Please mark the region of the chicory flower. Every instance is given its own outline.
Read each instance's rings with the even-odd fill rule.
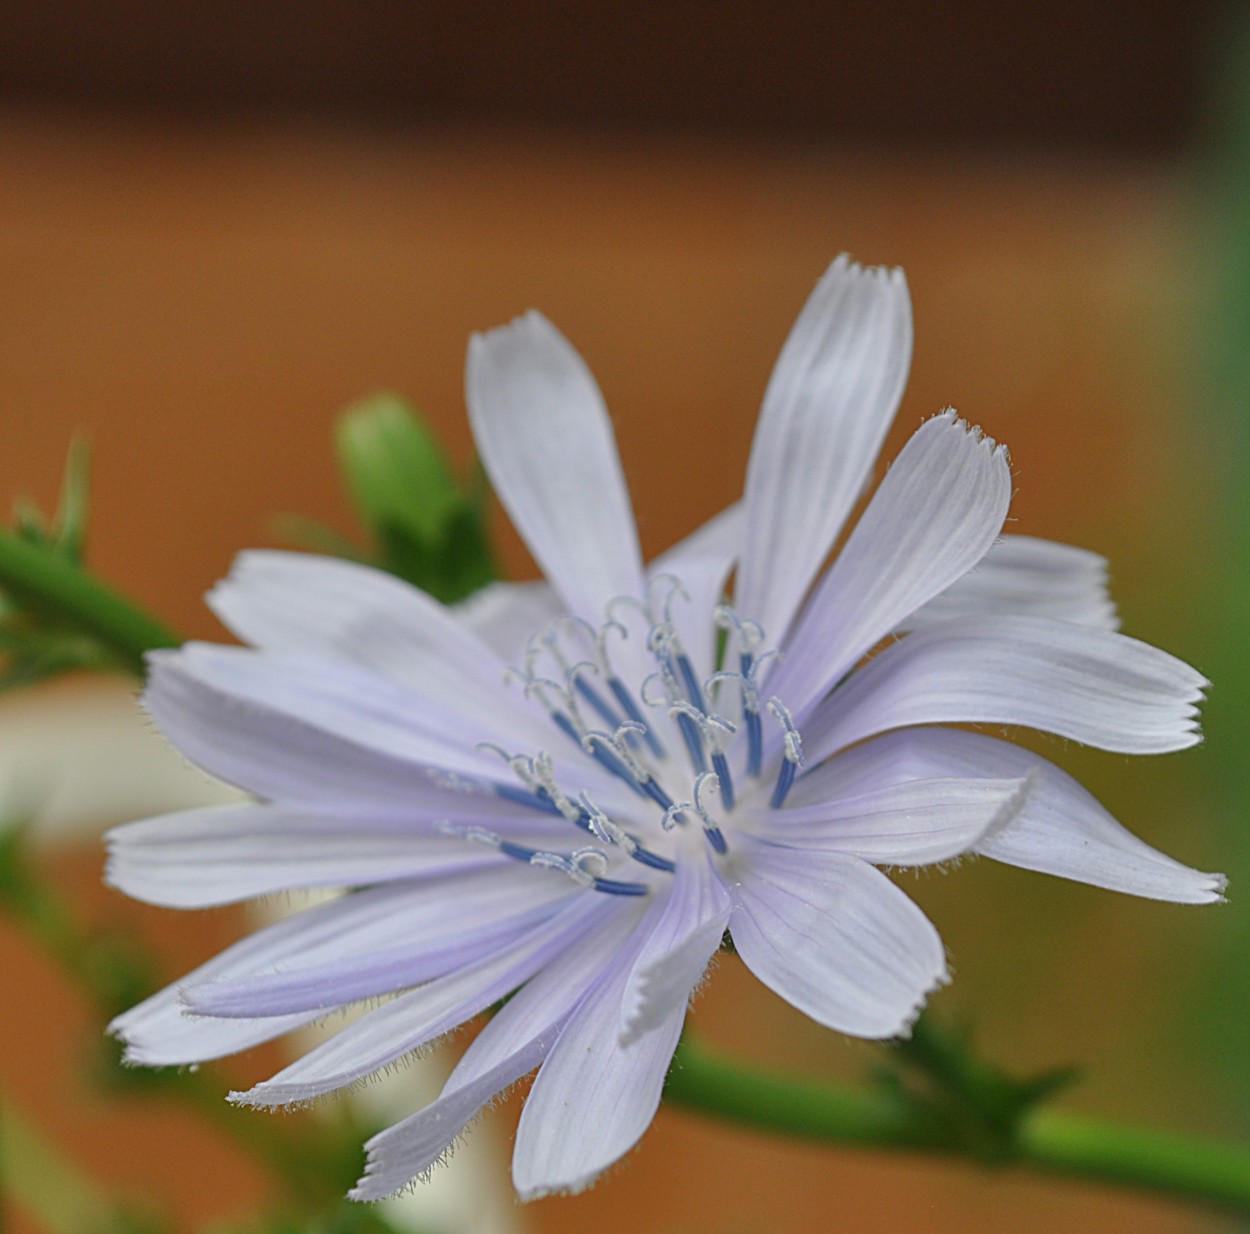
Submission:
[[[466,393],[477,446],[497,492],[547,578],[544,584],[498,584],[451,609],[388,575],[345,561],[281,552],[245,552],[209,602],[247,648],[195,644],[153,655],[145,707],[186,757],[257,799],[134,823],[113,832],[109,880],[139,899],[188,909],[302,888],[341,888],[348,893],[261,930],[114,1022],[134,1064],[191,1064],[236,1052],[364,1001],[370,1009],[267,1081],[231,1099],[260,1108],[302,1103],[359,1083],[506,999],[460,1060],[437,1101],[373,1138],[355,1199],[384,1197],[431,1167],[486,1103],[537,1068],[518,1131],[512,1176],[522,1197],[581,1189],[632,1146],[652,1119],[690,1000],[727,931],[744,963],[773,990],[825,1026],[868,1039],[901,1035],[947,972],[943,943],[923,913],[879,868],[941,863],[969,853],[1148,897],[1194,903],[1218,900],[1224,880],[1183,867],[1135,839],[1065,773],[1033,752],[957,725],[1028,726],[1118,753],[1159,753],[1193,745],[1203,677],[1170,655],[1118,633],[1102,559],[1084,550],[1002,532],[1013,485],[1005,450],[947,410],[924,423],[897,456],[828,568],[825,563],[868,483],[907,378],[913,334],[903,274],[836,261],[803,309],[767,387],[741,501],[646,567],[606,408],[589,370],[565,338],[536,312],[471,341]]]

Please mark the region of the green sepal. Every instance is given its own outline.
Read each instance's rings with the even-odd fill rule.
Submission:
[[[457,477],[440,442],[411,405],[396,395],[383,393],[361,401],[346,409],[337,431],[338,455],[353,502],[374,541],[374,563],[449,604],[461,600],[498,576],[486,534],[490,489],[478,465],[463,482]],[[314,525],[301,524],[299,538],[310,545],[319,542],[340,556],[358,556],[335,544],[334,534]]]
[[[1020,1129],[1033,1110],[1079,1078],[1078,1070],[1070,1067],[1051,1069],[1021,1079],[979,1058],[971,1048],[970,1033],[961,1027],[937,1024],[928,1016],[922,1016],[913,1026],[910,1036],[893,1043],[891,1053],[895,1066],[880,1069],[875,1078],[877,1085],[908,1101],[916,1115],[940,1133],[944,1141],[988,1162],[1009,1160],[1017,1155]]]

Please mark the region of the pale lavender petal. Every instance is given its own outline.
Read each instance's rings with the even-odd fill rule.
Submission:
[[[499,775],[511,780],[500,761],[475,748],[475,743],[493,736],[436,709],[422,707],[417,697],[375,675],[337,663],[283,657],[243,649],[190,644],[180,650],[149,655],[150,675],[143,703],[154,720],[187,757],[220,778],[259,795],[310,808],[329,809],[336,802],[379,800],[391,804],[421,794],[425,786],[485,784]]]
[[[626,1047],[639,1037],[666,1025],[673,1010],[685,1007],[722,940],[733,905],[728,894],[709,861],[701,853],[679,863],[665,905],[631,970],[620,1009],[619,1044]]]
[[[1106,559],[1082,548],[1028,536],[1004,535],[969,572],[908,617],[899,627],[900,631],[923,628],[948,621],[1003,613],[1045,617],[1113,630],[1119,627],[1118,617],[1108,589]]]
[[[782,997],[819,1022],[852,1036],[882,1038],[905,1034],[929,992],[947,979],[943,943],[921,910],[880,871],[854,857],[816,851],[801,851],[753,842],[742,858],[740,882],[733,890],[739,905],[730,922],[730,932],[739,955],[756,976]]]
[[[231,575],[208,594],[209,605],[234,633],[253,646],[289,655],[325,656],[358,666],[405,685],[447,711],[476,718],[485,732],[504,722],[517,736],[544,732],[545,719],[503,686],[506,664],[448,608],[416,588],[383,571],[340,559],[293,552],[251,551],[237,556]]]
[[[1104,749],[1127,753],[1162,753],[1198,743],[1197,706],[1207,681],[1192,668],[1161,650],[1115,632],[1041,618],[1000,616],[955,622],[910,634],[875,657],[810,716],[803,729],[805,751],[812,762],[876,733],[899,727],[935,723],[990,723],[1033,727]]]
[[[623,953],[568,1019],[541,1068],[526,1101],[518,1129],[513,1161],[513,1183],[521,1199],[530,1200],[552,1192],[579,1192],[633,1146],[651,1122],[660,1101],[661,1091],[685,1018],[687,989],[644,1035],[623,1046],[619,1040],[621,1008],[630,969]]]
[[[1011,477],[1005,451],[948,412],[929,420],[914,434],[895,461],[843,549],[799,619],[784,658],[767,683],[768,692],[778,694],[802,725],[803,715],[855,662],[910,614],[963,575],[983,557],[1000,533],[1011,495]]]
[[[319,1019],[317,1012],[254,1020],[229,1020],[187,1015],[181,999],[182,986],[243,975],[299,957],[308,949],[332,946],[373,921],[386,917],[404,897],[404,890],[389,886],[308,909],[284,919],[241,940],[183,978],[114,1019],[108,1030],[125,1042],[127,1063],[154,1066],[196,1063],[233,1054]]]
[[[471,339],[467,361],[466,388],[471,425],[484,464],[502,503],[545,574],[571,611],[597,625],[603,620],[607,604],[618,595],[641,596],[644,577],[633,514],[606,405],[591,372],[563,335],[542,315],[532,311],[508,325]]]
[[[892,733],[865,744],[829,765],[863,758],[863,753],[880,746],[879,759],[892,763],[898,776],[969,775],[1008,776],[1032,773],[1035,782],[1022,811],[1013,822],[978,845],[982,854],[1009,864],[1147,898],[1184,903],[1208,903],[1221,900],[1226,877],[1189,868],[1139,840],[1114,819],[1092,795],[1060,768],[1021,747],[984,735],[944,728],[919,728]]]
[[[418,1113],[378,1134],[368,1142],[365,1173],[350,1197],[359,1200],[379,1199],[398,1191],[441,1159],[457,1136],[488,1102],[546,1058],[561,1026],[637,925],[646,908],[635,903],[613,913],[607,920],[572,943],[557,965],[550,965],[524,986],[489,1022],[471,1044],[449,1078],[440,1098]]]
[[[793,327],[770,378],[756,430],[745,486],[746,529],[736,593],[738,610],[761,623],[773,645],[783,641],[795,611],[863,490],[903,393],[912,355],[912,317],[906,282],[900,270],[864,269],[842,256],[826,272]]]
[[[566,950],[581,935],[614,910],[609,897],[586,892],[558,913],[492,954],[398,996],[344,1028],[272,1077],[243,1093],[231,1093],[230,1100],[238,1104],[268,1107],[302,1103],[352,1084],[436,1040],[507,995]]]
[[[508,665],[522,665],[531,638],[546,630],[567,610],[551,586],[544,581],[518,583],[497,582],[480,589],[453,609],[457,619],[489,646]]]
[[[1033,781],[1023,769],[1019,778],[940,778],[912,780],[814,804],[767,812],[759,818],[761,837],[801,849],[845,853],[875,864],[909,867],[950,860],[983,845],[1018,818],[1028,802]]]
[[[504,949],[562,910],[582,892],[557,871],[536,871],[510,864],[407,882],[379,901],[377,889],[350,897],[374,901],[342,919],[339,935],[307,942],[298,954],[255,965],[251,970],[206,982],[186,982],[180,987],[183,1004],[195,1014],[234,1018],[251,1018],[324,1010],[415,986]]]
[[[446,802],[438,799],[439,812],[424,818],[418,805],[405,820],[351,821],[263,805],[208,807],[126,824],[107,833],[110,854],[105,881],[138,900],[170,907],[191,908],[225,904],[292,889],[347,886],[417,878],[438,878],[466,868],[510,864],[496,852],[435,831],[430,823],[446,816]],[[508,828],[509,837],[520,842],[525,836],[524,824],[533,822],[533,840],[565,838],[569,827],[561,818],[542,828],[546,816],[496,797],[486,797],[463,813],[480,827]]]

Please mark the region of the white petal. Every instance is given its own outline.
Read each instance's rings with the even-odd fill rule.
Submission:
[[[515,692],[502,689],[506,664],[449,609],[416,588],[380,570],[338,559],[294,552],[250,551],[237,557],[230,576],[210,592],[207,601],[220,618],[240,638],[258,648],[294,655],[309,654],[345,661],[401,683],[449,711],[473,717],[493,728],[504,715],[509,729],[522,734],[541,731],[541,723]]]
[[[607,410],[593,375],[571,345],[547,319],[532,311],[511,324],[470,339],[466,380],[470,423],[485,467],[503,504],[545,574],[572,612],[599,625],[609,601],[620,595],[642,595],[642,567],[633,515]]]
[[[422,703],[419,697],[369,672],[340,663],[190,643],[178,651],[152,653],[144,705],[157,724],[188,758],[225,780],[257,794],[322,809],[332,802],[419,796],[425,784],[446,785],[449,775],[487,783],[500,773],[502,764],[474,746],[496,734]]]
[[[958,622],[915,632],[880,653],[814,712],[804,728],[804,748],[812,762],[871,735],[897,727],[944,722],[1024,725],[1101,748],[1124,753],[1157,753],[1185,748],[1199,741],[1196,706],[1207,683],[1194,669],[1159,649],[1111,631],[1039,618],[1001,616]]]
[[[948,412],[929,420],[914,434],[895,461],[843,549],[798,622],[784,659],[767,682],[767,691],[778,694],[801,724],[803,713],[865,653],[921,605],[962,576],[983,557],[998,536],[1009,505],[1011,478],[1005,451]]]
[[[293,889],[354,886],[403,879],[440,877],[465,868],[505,863],[498,853],[434,831],[431,823],[447,817],[447,802],[439,796],[433,810],[417,802],[404,820],[352,821],[261,805],[211,807],[152,818],[115,828],[107,836],[110,854],[105,881],[136,899],[169,907],[196,908],[226,904]],[[507,826],[521,813],[537,821],[545,817],[496,797],[475,798],[472,810],[462,807],[478,826]],[[568,827],[561,819],[543,832],[548,843]],[[508,826],[509,837],[520,840],[520,827]]]
[[[627,1046],[639,1037],[664,1026],[675,1009],[684,1008],[722,940],[733,903],[708,862],[699,857],[679,861],[664,908],[631,970],[620,1011],[620,1045]]]
[[[1022,770],[1020,779],[962,778],[916,779],[810,805],[770,811],[758,819],[762,834],[776,843],[802,848],[844,853],[877,864],[913,866],[949,860],[969,852],[1003,830],[1022,812],[1029,798],[1032,782]]]
[[[746,535],[735,600],[741,614],[761,622],[772,645],[782,643],[796,609],[865,485],[896,410],[907,379],[912,349],[912,317],[906,283],[901,270],[863,269],[843,256],[833,263],[806,304],[782,350],[767,387],[751,453],[745,488]]]
[[[548,630],[554,621],[567,610],[549,584],[544,581],[518,583],[495,582],[479,590],[454,608],[457,619],[494,650],[504,663],[517,666],[523,664],[530,639]]]
[[[645,911],[645,906],[632,903],[613,906],[617,910],[597,929],[589,931],[571,945],[556,964],[549,965],[521,989],[483,1028],[452,1072],[439,1099],[416,1114],[368,1141],[366,1171],[350,1198],[364,1200],[381,1198],[402,1188],[416,1176],[434,1166],[483,1106],[546,1058],[563,1022],[604,970]]]
[[[587,892],[554,917],[518,937],[511,946],[404,993],[352,1023],[272,1077],[245,1092],[230,1094],[230,1101],[247,1106],[272,1107],[302,1103],[354,1083],[425,1046],[511,993],[542,967],[552,962],[586,929],[605,916],[609,906],[596,902],[599,898]]]
[[[893,765],[895,776],[971,775],[1010,776],[1030,771],[1036,780],[1022,811],[1012,823],[979,845],[981,853],[1006,863],[1134,895],[1181,903],[1208,903],[1221,900],[1226,880],[1223,875],[1206,873],[1184,866],[1133,836],[1075,780],[1053,764],[1025,749],[991,737],[952,729],[922,728],[892,733],[867,743],[828,764],[863,762],[864,754],[877,748],[876,761]]]
[[[740,883],[734,890],[740,906],[729,924],[735,947],[746,965],[770,988],[816,1021],[852,1036],[883,1038],[904,1034],[930,991],[947,978],[941,939],[920,909],[877,869],[853,857],[810,850],[795,850],[753,843],[744,857]]]
[[[513,1162],[513,1183],[521,1199],[530,1200],[552,1192],[579,1192],[634,1145],[654,1117],[685,1016],[687,1000],[682,996],[650,1030],[627,1046],[618,1043],[621,1012],[629,966],[618,962],[601,980],[563,1026],[527,1097],[518,1129]]]
[[[974,568],[907,618],[899,630],[913,630],[953,620],[1004,613],[1045,617],[1113,630],[1118,628],[1118,618],[1107,588],[1107,561],[1096,553],[1064,544],[1026,536],[1004,535]]]

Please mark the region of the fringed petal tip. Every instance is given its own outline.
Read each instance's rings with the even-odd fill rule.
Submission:
[[[980,427],[961,417],[954,407],[948,406],[928,419],[933,420],[945,421],[960,429],[972,438],[977,444],[982,446],[991,454],[1010,462],[1007,446],[989,435]]]
[[[1210,898],[1202,902],[1211,903],[1227,903],[1225,892],[1228,884],[1228,878],[1225,874],[1213,873],[1205,873],[1204,878],[1206,882]]]

